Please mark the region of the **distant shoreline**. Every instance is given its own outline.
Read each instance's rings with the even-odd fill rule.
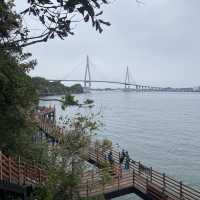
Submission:
[[[32,77],[32,83],[37,92],[39,97],[50,96],[62,95],[69,94],[79,94],[84,92],[83,89],[83,87],[79,84],[75,84],[69,87],[68,87],[63,84],[59,82],[50,82],[44,78],[40,77]]]
[[[39,97],[50,97],[53,96],[51,97],[56,96],[63,96],[67,94],[68,93],[50,93],[52,94],[46,93],[48,94],[40,94]],[[83,92],[77,93],[75,92],[73,92],[69,94],[75,95],[73,94],[83,94]]]

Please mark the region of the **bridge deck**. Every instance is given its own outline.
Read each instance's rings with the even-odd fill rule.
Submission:
[[[137,88],[135,89],[149,89],[155,91],[162,90],[165,88],[159,87],[150,86],[146,85],[133,83],[118,81],[114,81],[102,80],[89,80],[73,79],[48,79],[48,81],[53,82],[75,82],[92,83],[101,83],[116,84],[120,85],[133,86]]]

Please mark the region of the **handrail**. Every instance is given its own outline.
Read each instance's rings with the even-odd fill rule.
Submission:
[[[174,178],[170,177],[142,164],[141,162],[135,161],[131,159],[130,166],[130,181],[128,177],[123,177],[119,178],[119,174],[114,176],[113,179],[118,178],[117,182],[113,180],[113,184],[109,184],[101,185],[102,189],[96,188],[102,193],[106,193],[106,191],[116,191],[116,183],[117,185],[117,189],[125,185],[134,187],[138,187],[139,190],[143,190],[143,192],[147,194],[152,192],[152,187],[155,192],[164,194],[169,197],[173,200],[178,200],[182,199],[187,200],[200,200],[200,191],[197,190],[185,185],[181,182],[174,179]],[[89,158],[96,162],[97,164],[101,164],[100,162],[105,160],[106,150],[94,144],[92,144],[88,152]],[[43,118],[40,118],[39,125],[41,128],[48,132],[49,135],[51,135],[52,130],[56,130],[56,137],[61,139],[63,135],[63,130],[58,128],[55,124],[51,124],[53,123]],[[92,181],[92,188],[100,187],[99,182],[99,178],[100,174],[97,173],[93,178],[84,176],[84,182],[86,178],[87,186],[83,185],[85,187],[80,188],[80,192],[85,192],[82,190],[86,190],[86,195],[95,194],[94,189],[90,192],[88,188],[89,181]],[[115,165],[119,165],[119,153],[113,147],[111,150],[113,153],[113,157],[115,160]],[[159,198],[156,199],[162,200],[163,196]],[[1,171],[1,164],[0,169]],[[150,188],[151,185],[151,190]]]
[[[7,156],[0,151],[0,180],[5,182],[12,183],[20,185],[28,184],[32,185],[33,184],[41,184],[46,180],[47,176],[46,171],[40,167],[37,166],[21,160],[20,159],[16,160],[15,158],[8,156]]]
[[[181,198],[187,200],[200,200],[200,191],[194,189],[190,187],[185,185],[178,181],[166,175],[147,167],[141,163],[136,161],[132,160],[133,162],[130,163],[130,169],[131,173],[130,177],[134,176],[134,183],[132,183],[132,185],[137,184],[145,186],[146,193],[148,193],[148,184],[150,184],[155,187],[155,191],[157,187],[162,189],[162,192],[166,194],[167,196],[171,196],[172,199],[177,200]],[[101,149],[103,148],[99,147],[98,147],[93,144],[92,145],[89,154],[89,158],[94,159],[96,159],[93,161],[99,162],[99,164],[105,159],[105,155],[107,152]],[[118,152],[113,149],[111,149],[116,165],[119,165],[119,152]],[[129,184],[129,182],[123,181],[127,179],[121,178],[120,179],[120,185],[125,184]]]

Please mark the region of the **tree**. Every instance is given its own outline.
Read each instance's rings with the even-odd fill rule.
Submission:
[[[1,138],[0,147],[7,151],[9,150],[14,152],[18,149],[24,150],[28,148],[22,148],[27,146],[25,141],[31,141],[31,133],[34,128],[33,123],[31,123],[30,117],[31,109],[37,104],[38,98],[35,90],[32,85],[30,77],[25,73],[34,68],[36,64],[36,60],[30,60],[31,54],[23,52],[23,46],[30,45],[33,43],[32,38],[27,38],[30,33],[28,29],[23,27],[23,21],[21,15],[17,13],[13,10],[14,6],[14,1],[12,0],[7,1],[3,0],[0,3],[0,65],[0,122],[2,125],[0,128]],[[52,12],[57,21],[57,28],[55,28],[53,32],[59,35],[63,38],[62,34],[66,34],[69,29],[66,29],[66,23],[67,18],[74,13],[76,15],[82,13],[82,16],[88,15],[96,25],[98,24],[95,13],[95,10],[100,8],[99,2],[106,4],[106,1],[102,0],[87,2],[87,6],[84,1],[57,1],[43,0],[29,0],[28,2],[30,6],[28,10],[31,16],[33,14],[42,22],[42,18],[41,14],[42,12],[46,21],[50,20],[49,15]],[[59,16],[55,13],[58,9],[66,11],[64,18],[61,12]],[[48,30],[52,35],[52,28],[50,25]],[[70,98],[68,95],[65,102],[69,102]],[[22,136],[27,138],[25,139],[18,139]],[[48,39],[52,38],[48,33]],[[62,25],[62,20],[66,22]],[[28,13],[25,10],[23,14]],[[73,24],[72,17],[70,19]],[[42,24],[46,27],[46,23]],[[21,143],[21,145],[16,145]]]
[[[23,70],[18,63],[17,59],[11,55],[7,53],[1,51],[0,54],[0,125],[1,123],[0,130],[0,149],[5,151],[9,151],[16,152],[22,150],[27,144],[23,143],[26,141],[24,139],[19,142],[20,138],[26,135],[31,138],[31,134],[33,131],[33,124],[30,118],[30,112],[33,107],[37,104],[38,100],[37,94],[36,94],[35,90],[32,85],[31,78],[25,74]],[[29,135],[26,133],[29,132]],[[21,145],[18,144],[21,143]]]
[[[1,43],[2,48],[8,49],[11,48],[16,47],[18,48],[28,46],[37,43],[41,42],[45,42],[56,37],[63,39],[69,36],[74,34],[74,30],[73,26],[80,22],[87,22],[91,21],[94,28],[101,33],[103,32],[102,25],[110,25],[110,23],[103,20],[99,17],[103,14],[102,7],[103,5],[108,4],[107,0],[47,0],[28,0],[29,7],[22,11],[20,15],[13,11],[12,9],[14,5],[12,0],[5,4],[4,0],[1,6],[0,4],[2,14],[0,18],[1,23],[6,24],[0,32],[2,38]],[[23,26],[22,15],[24,18],[24,15],[30,15],[35,17],[41,25],[42,29],[38,34],[33,36],[31,32],[28,28]]]
[[[31,78],[25,73],[32,69],[33,69],[36,64],[36,60],[30,60],[31,53],[23,53],[22,48],[17,48],[14,46],[8,50],[4,49],[0,49],[0,125],[0,148],[4,153],[11,154],[20,155],[30,159],[34,159],[36,160],[41,159],[41,157],[45,151],[45,145],[37,145],[33,144],[32,139],[35,132],[36,125],[32,122],[31,115],[32,111],[38,103],[38,96],[34,87],[33,87]],[[11,10],[14,5],[12,1],[0,1],[0,47],[8,41],[12,40],[14,33],[21,29],[21,20],[20,15]]]

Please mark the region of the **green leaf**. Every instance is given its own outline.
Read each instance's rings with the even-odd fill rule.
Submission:
[[[111,24],[112,23],[104,21],[100,19],[99,18],[99,22],[105,25],[110,26]]]

